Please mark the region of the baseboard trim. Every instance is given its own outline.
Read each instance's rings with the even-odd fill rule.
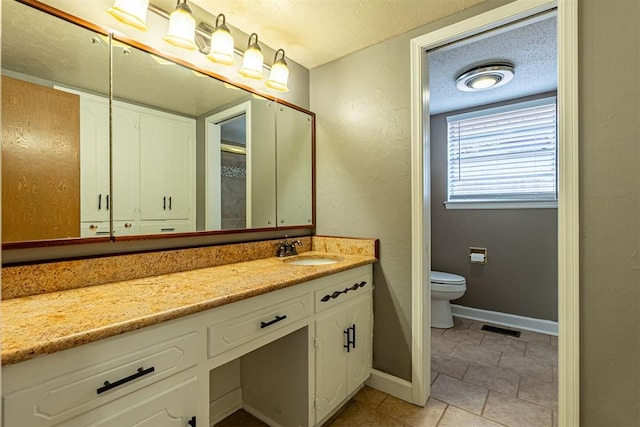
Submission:
[[[251,415],[268,425],[272,427],[284,427],[260,411],[249,405],[243,404],[241,408]]]
[[[209,412],[210,416],[209,425],[212,426],[221,421],[238,410],[242,408],[242,389],[238,387],[214,401],[210,402]]]
[[[553,321],[526,317],[522,316],[480,309],[451,304],[452,315],[459,317],[479,321],[491,323],[518,329],[558,336],[558,323]]]
[[[367,385],[373,388],[386,393],[400,399],[408,402],[412,402],[412,383],[402,379],[383,372],[373,369],[370,377],[366,382]]]

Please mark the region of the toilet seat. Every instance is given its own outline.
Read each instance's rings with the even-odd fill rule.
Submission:
[[[465,285],[467,280],[463,277],[455,274],[437,271],[431,271],[431,275],[430,278],[431,284],[452,285]]]

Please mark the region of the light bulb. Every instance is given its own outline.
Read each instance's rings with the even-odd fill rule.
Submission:
[[[195,50],[197,47],[194,40],[196,22],[189,7],[186,3],[179,3],[174,11],[170,14],[169,23],[169,29],[167,34],[164,38],[165,41],[175,46],[191,50]]]

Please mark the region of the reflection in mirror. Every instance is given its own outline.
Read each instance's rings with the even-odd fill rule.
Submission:
[[[275,103],[260,97],[253,96],[243,98],[237,102],[223,106],[211,112],[205,119],[206,171],[206,229],[268,228],[276,227],[276,211],[275,174],[276,168],[275,149]],[[234,140],[243,140],[244,157],[239,153]]]
[[[2,32],[2,243],[109,235],[108,109],[93,109],[78,93],[83,92],[97,98],[107,96],[109,87],[108,38],[14,1],[2,1]],[[98,121],[94,133],[87,133],[86,121]]]
[[[312,225],[312,187],[313,183],[312,170],[310,166],[313,162],[312,147],[312,140],[313,126],[312,117],[308,114],[283,105],[279,105],[276,113],[277,169],[277,202],[278,226],[297,225]]]

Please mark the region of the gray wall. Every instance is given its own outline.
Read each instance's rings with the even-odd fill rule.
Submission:
[[[579,39],[580,233],[580,293],[581,425],[586,426],[637,426],[640,421],[640,161],[640,93],[638,79],[640,72],[640,3],[636,0],[582,0],[579,4]]]
[[[380,262],[374,265],[374,368],[407,380],[411,380],[411,222],[410,166],[411,156],[410,129],[410,39],[506,3],[505,1],[488,1],[478,6],[349,55],[310,71],[310,94],[311,110],[317,114],[316,157],[317,163],[316,178],[317,234],[380,238]]]
[[[583,0],[579,2],[580,171],[580,253],[580,308],[581,424],[585,426],[633,426],[640,420],[640,255],[640,113],[638,84],[640,43],[640,13],[638,0]],[[317,113],[318,233],[378,237],[381,241],[381,261],[376,265],[374,364],[376,368],[404,378],[410,375],[410,222],[409,49],[408,39],[480,12],[479,7],[355,53],[311,71],[311,109]],[[488,8],[498,3],[486,2],[481,7]]]
[[[461,209],[447,210],[443,204],[447,197],[447,116],[480,109],[556,95],[552,92],[501,103],[490,104],[482,107],[439,114],[431,117],[431,227],[432,269],[463,275],[467,280],[467,290],[463,297],[453,302],[464,306],[541,319],[557,321],[557,254],[557,209],[493,209],[489,210]],[[488,249],[488,263],[484,265],[469,263],[469,247],[483,247]]]

